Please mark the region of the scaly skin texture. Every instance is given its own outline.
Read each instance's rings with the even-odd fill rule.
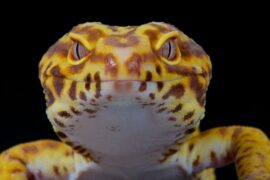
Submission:
[[[162,179],[215,179],[213,169],[234,162],[239,179],[270,179],[270,143],[265,134],[258,129],[249,127],[235,126],[214,128],[203,132],[199,132],[199,124],[204,115],[205,109],[205,96],[211,77],[212,66],[208,56],[200,46],[172,25],[154,22],[143,25],[123,27],[104,25],[100,23],[87,23],[76,26],[51,47],[43,57],[39,65],[40,72],[39,76],[46,97],[48,117],[56,133],[63,142],[44,140],[18,145],[3,152],[0,156],[0,179],[6,180],[13,179]]]

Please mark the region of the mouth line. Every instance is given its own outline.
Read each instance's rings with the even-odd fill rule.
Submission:
[[[125,82],[137,82],[142,83],[140,82],[150,83],[154,83],[161,82],[165,83],[166,82],[170,82],[184,79],[184,77],[182,77],[180,78],[169,79],[163,80],[154,80],[156,81],[142,80],[129,79],[119,80],[102,80],[98,81],[94,80],[90,82],[93,83],[94,83],[101,82],[99,83],[105,82],[103,83],[108,82],[120,82],[118,83]],[[78,82],[86,83],[89,81],[81,80],[76,80],[69,78],[59,76],[55,76],[51,75],[46,77],[52,77],[59,78],[71,81]]]

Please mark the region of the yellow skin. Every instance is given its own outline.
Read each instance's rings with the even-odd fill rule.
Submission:
[[[48,117],[59,137],[63,142],[48,140],[42,140],[18,145],[3,152],[0,156],[0,180],[45,179],[194,179],[215,179],[213,169],[234,162],[239,179],[270,179],[270,143],[265,134],[258,129],[250,127],[234,126],[213,128],[204,132],[199,132],[199,124],[204,115],[205,109],[205,94],[211,78],[211,63],[209,57],[200,46],[172,25],[154,22],[143,25],[125,27],[109,26],[98,23],[87,23],[76,26],[51,47],[43,57],[40,63],[40,80],[46,96]]]

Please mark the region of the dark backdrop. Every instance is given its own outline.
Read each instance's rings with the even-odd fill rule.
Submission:
[[[1,96],[0,121],[1,125],[0,136],[0,151],[19,143],[40,139],[57,139],[53,132],[45,114],[45,103],[38,77],[38,63],[43,53],[59,38],[76,24],[88,21],[99,21],[112,25],[139,25],[151,21],[163,21],[173,24],[183,31],[201,45],[211,57],[213,65],[213,78],[207,95],[206,118],[201,122],[202,130],[217,126],[238,124],[252,126],[260,128],[270,137],[270,130],[269,123],[270,119],[269,110],[269,68],[268,64],[269,58],[269,36],[266,27],[269,21],[263,7],[256,4],[243,4],[239,5],[233,4],[214,4],[207,6],[192,4],[187,6],[171,3],[159,8],[152,6],[148,8],[133,7],[128,3],[120,10],[115,10],[109,5],[110,10],[100,9],[104,6],[87,6],[82,3],[80,8],[84,6],[83,10],[73,7],[69,9],[48,7],[42,10],[42,5],[33,8],[16,10],[10,7],[9,13],[2,13],[1,18],[1,61],[0,65],[1,69]],[[233,165],[217,170],[220,179],[229,177],[235,179]]]

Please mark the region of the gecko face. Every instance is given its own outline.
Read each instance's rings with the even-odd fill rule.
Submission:
[[[104,25],[100,23],[87,23],[76,26],[53,45],[43,57],[40,63],[40,79],[46,96],[48,116],[60,138],[66,141],[71,145],[78,144],[85,145],[87,149],[91,149],[94,145],[88,144],[83,138],[94,132],[95,134],[102,133],[97,138],[106,136],[105,129],[112,132],[125,131],[132,126],[146,127],[148,122],[145,121],[146,114],[149,121],[153,118],[159,119],[163,122],[157,123],[157,129],[180,133],[189,130],[198,124],[204,113],[205,95],[211,76],[211,63],[205,51],[185,34],[169,24],[152,22],[144,25],[123,27]],[[135,122],[131,121],[132,112],[136,112],[139,120]],[[145,114],[142,118],[140,114]],[[132,134],[132,130],[128,131]]]

